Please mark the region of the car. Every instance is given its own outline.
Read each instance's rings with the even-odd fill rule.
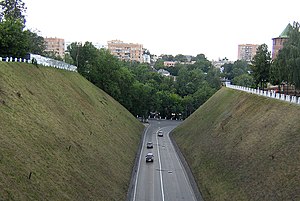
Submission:
[[[153,162],[154,161],[154,157],[153,153],[149,152],[148,154],[147,152],[146,159],[146,163],[149,162]]]
[[[158,136],[161,137],[163,137],[163,133],[160,129],[158,132]]]
[[[153,143],[151,142],[147,142],[147,149],[149,149],[153,148]]]

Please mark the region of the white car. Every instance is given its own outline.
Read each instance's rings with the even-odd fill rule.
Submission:
[[[151,142],[147,142],[147,149],[149,149],[153,148],[153,143]]]
[[[160,129],[158,132],[158,137],[163,137],[163,133]]]
[[[146,163],[149,162],[153,162],[154,161],[154,157],[153,153],[149,152],[148,154],[147,152],[146,159]]]

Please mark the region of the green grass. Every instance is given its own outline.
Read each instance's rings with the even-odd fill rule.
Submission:
[[[128,111],[108,95],[90,83],[77,73],[46,67],[37,68],[31,64],[11,63],[0,62],[0,200],[125,200],[135,156],[143,127]]]
[[[206,201],[222,201],[226,200],[230,201],[237,200],[241,201],[245,200],[262,201],[270,200],[283,201],[300,200],[300,126],[299,122],[300,112],[300,106],[284,102],[226,88],[222,88],[202,106],[177,128],[174,130],[173,134],[179,146],[186,158],[191,168],[203,196]]]

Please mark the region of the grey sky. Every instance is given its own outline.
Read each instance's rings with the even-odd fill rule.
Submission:
[[[153,0],[149,1],[137,0],[102,0],[98,1],[94,0],[77,1],[71,0],[23,0],[27,7],[27,27],[41,31],[42,37],[59,37],[71,42],[82,41],[98,42],[105,45],[108,40],[118,39],[123,41],[142,44],[153,54],[178,54],[195,55],[201,53],[205,54],[209,60],[227,57],[231,60],[236,60],[238,45],[247,43],[260,44],[266,43],[271,51],[272,47],[272,38],[278,36],[289,22],[300,21],[299,0],[254,0],[250,1],[236,0],[229,0],[225,1],[219,0],[186,0],[182,1],[170,0]]]

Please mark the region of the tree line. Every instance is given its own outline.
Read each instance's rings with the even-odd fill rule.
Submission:
[[[78,72],[91,82],[109,94],[113,97],[129,110],[132,114],[146,118],[150,115],[157,115],[163,118],[186,118],[202,104],[213,94],[220,88],[219,70],[213,67],[210,61],[202,54],[196,58],[195,64],[191,65],[182,65],[178,71],[176,76],[167,77],[160,74],[150,64],[134,62],[122,61],[113,55],[106,49],[98,49],[90,42],[81,43],[75,42],[68,46],[68,51],[73,61],[73,64],[77,65]],[[201,64],[207,63],[205,67]]]

